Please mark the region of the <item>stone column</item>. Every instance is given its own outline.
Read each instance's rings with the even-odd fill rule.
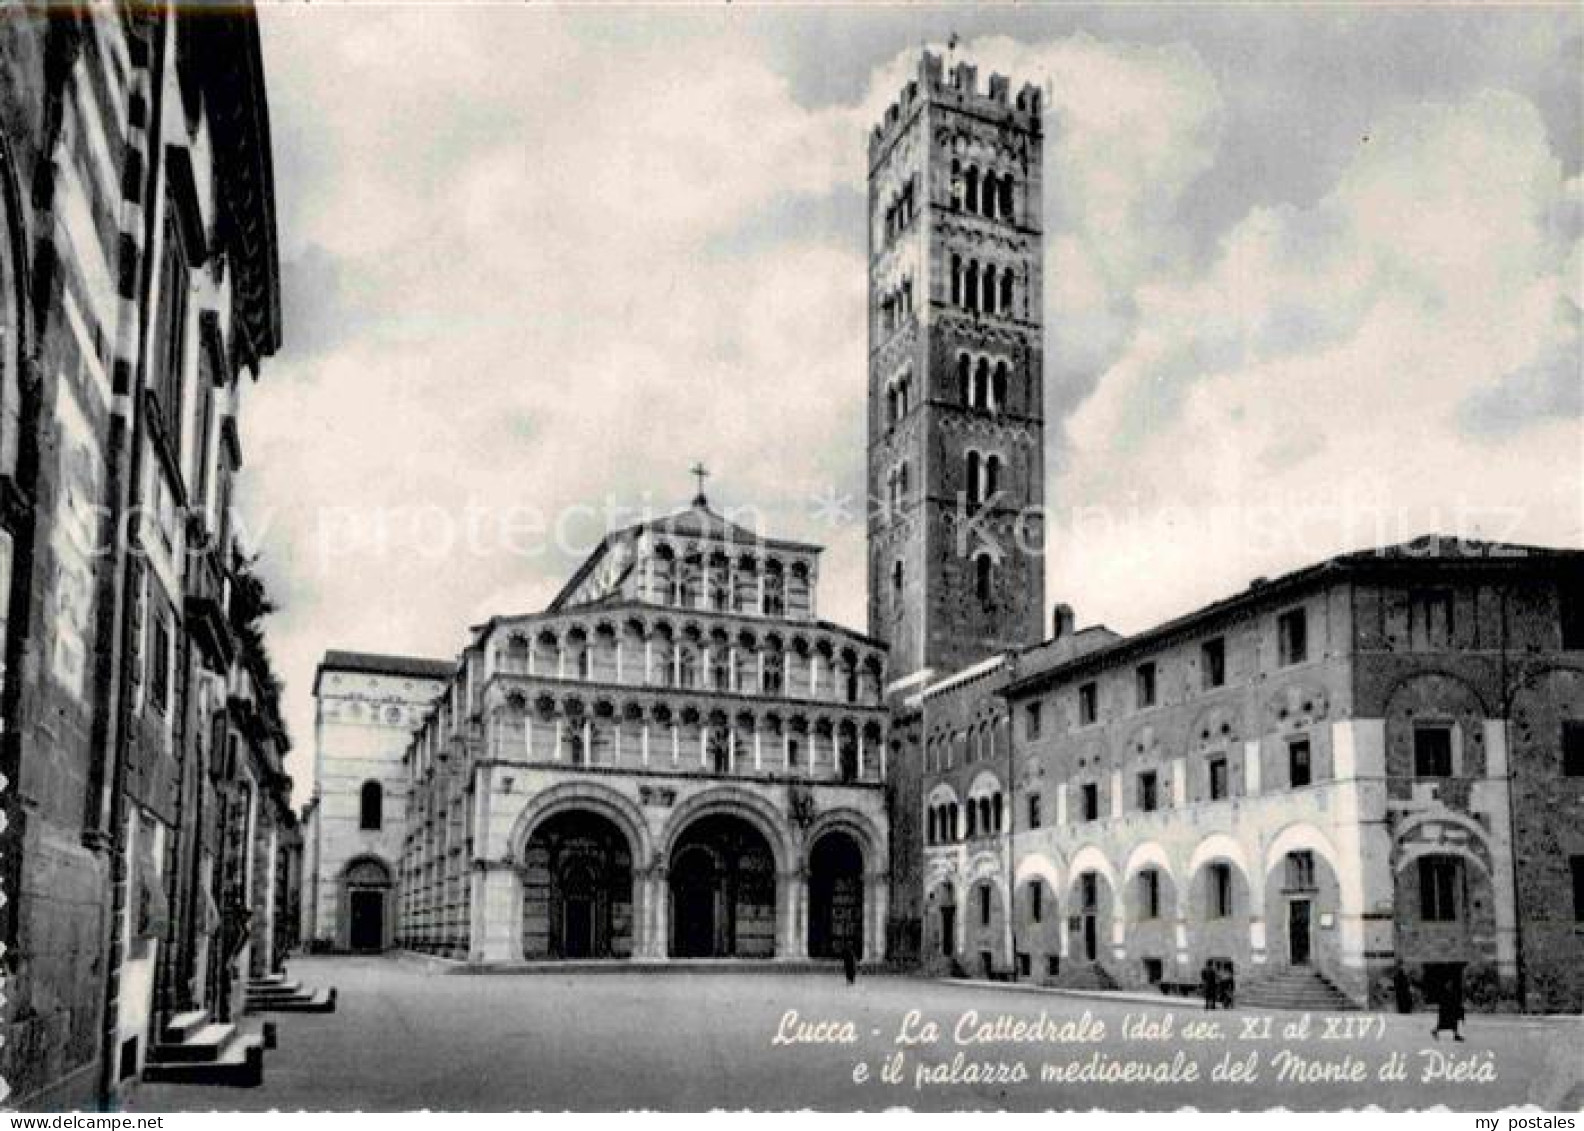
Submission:
[[[1484,728],[1488,784],[1484,786],[1493,802],[1486,810],[1491,813],[1491,826],[1488,840],[1493,868],[1491,880],[1495,928],[1495,963],[1499,980],[1516,982],[1517,973],[1517,944],[1516,899],[1511,868],[1505,865],[1515,851],[1511,821],[1510,731],[1508,722],[1500,719],[1485,719]]]
[[[646,934],[639,952],[642,958],[653,961],[663,961],[668,958],[669,946],[669,895],[667,873],[663,866],[655,865],[642,874],[642,882],[645,894],[644,900],[645,904],[643,920],[647,925]]]
[[[762,762],[761,741],[761,734],[758,720],[756,716],[754,723],[753,734],[754,768],[756,772],[762,771],[763,766]]]
[[[623,643],[619,634],[618,634],[615,647],[615,680],[620,684],[623,680]]]
[[[650,760],[650,728],[647,718],[642,725],[641,736],[641,754],[643,766],[648,767]]]
[[[868,878],[865,905],[868,910],[864,939],[864,957],[866,961],[879,962],[886,958],[886,928],[889,912],[889,885],[884,873],[875,873]]]
[[[522,883],[519,875],[511,865],[503,861],[480,861],[477,865],[478,888],[482,889],[482,896],[473,902],[474,916],[471,932],[470,959],[479,962],[508,962],[521,960]]]
[[[800,868],[778,874],[779,901],[784,909],[778,916],[778,932],[777,957],[788,959],[808,958],[807,941],[807,877]]]

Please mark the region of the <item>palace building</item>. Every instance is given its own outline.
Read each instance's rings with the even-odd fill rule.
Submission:
[[[817,618],[819,547],[762,537],[712,511],[702,494],[686,510],[609,534],[542,613],[496,617],[474,629],[455,672],[406,750],[407,801],[396,936],[405,947],[491,965],[546,959],[727,957],[777,959],[855,955],[879,961],[886,951],[890,846],[886,793],[885,651],[871,639]]]

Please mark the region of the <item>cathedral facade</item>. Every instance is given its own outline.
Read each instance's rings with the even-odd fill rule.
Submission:
[[[712,511],[701,495],[683,512],[609,534],[541,614],[496,617],[475,629],[460,662],[405,754],[409,782],[396,934],[400,946],[488,965],[555,959],[798,958],[853,955],[874,962],[886,955],[890,843],[884,784],[888,769],[885,652],[874,640],[817,618],[818,546],[761,537]]]

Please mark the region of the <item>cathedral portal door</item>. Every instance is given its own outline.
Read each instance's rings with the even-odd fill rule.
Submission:
[[[673,953],[679,957],[713,957],[723,952],[718,946],[719,925],[717,920],[721,898],[721,880],[714,857],[704,848],[694,847],[680,854],[672,870],[673,914]]]

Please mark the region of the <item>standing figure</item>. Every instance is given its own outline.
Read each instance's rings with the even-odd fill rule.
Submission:
[[[1413,1012],[1413,1000],[1411,984],[1404,969],[1400,966],[1395,969],[1393,977],[1393,988],[1396,1006],[1399,1013],[1406,1014]]]
[[[1462,985],[1460,974],[1455,972],[1442,979],[1437,997],[1437,1025],[1432,1031],[1433,1038],[1438,1040],[1440,1032],[1444,1029],[1451,1030],[1455,1041],[1465,1041],[1459,1029],[1464,1016]]]
[[[843,968],[846,980],[849,985],[854,984],[857,971],[857,962],[855,954],[851,946],[843,948]]]
[[[1215,1007],[1217,991],[1217,977],[1208,960],[1203,966],[1200,974],[1202,992],[1206,1010],[1213,1010]]]

